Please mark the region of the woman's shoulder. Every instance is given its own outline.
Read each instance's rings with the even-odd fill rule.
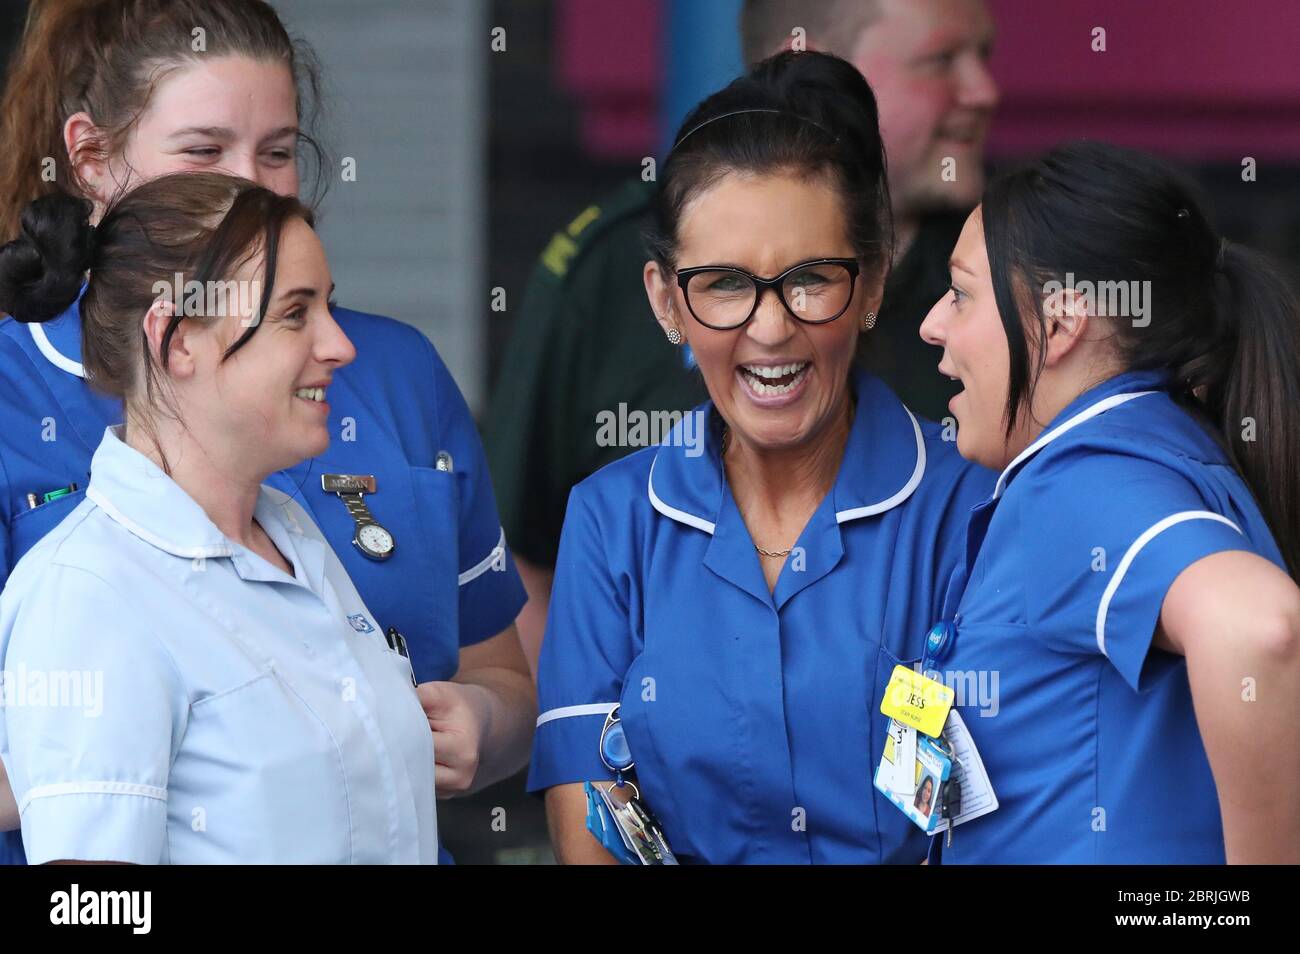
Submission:
[[[132,556],[132,538],[106,517],[93,501],[84,498],[75,508],[20,559],[5,582],[0,599],[6,606],[4,616],[9,617],[22,604],[32,599],[54,601],[64,608],[92,608],[98,619],[110,613],[109,602],[116,602],[124,609],[128,604],[121,594],[127,583],[125,577],[138,570],[140,562]]]
[[[335,320],[356,346],[357,356],[352,366],[366,366],[380,362],[392,369],[394,362],[401,365],[413,362],[425,364],[431,359],[441,368],[442,362],[432,342],[416,327],[393,318],[336,305],[332,312]]]
[[[1212,426],[1190,409],[1179,404],[1167,392],[1159,391],[1144,395],[1113,408],[1051,440],[1039,451],[1036,469],[1041,473],[1058,472],[1066,468],[1078,468],[1081,461],[1089,460],[1094,469],[1107,467],[1135,474],[1144,470],[1176,473],[1191,477],[1231,465],[1231,460],[1220,438],[1214,434]],[[1247,419],[1242,427],[1250,427]]]
[[[598,512],[615,507],[625,507],[628,501],[647,501],[650,490],[650,479],[660,452],[665,451],[669,453],[681,450],[670,446],[656,445],[637,450],[602,467],[572,488],[569,503],[570,509],[578,499]]]

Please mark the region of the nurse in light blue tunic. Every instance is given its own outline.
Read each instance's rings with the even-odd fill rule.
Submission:
[[[920,661],[910,654],[940,606],[945,584],[958,560],[967,511],[991,487],[992,475],[962,461],[940,426],[915,417],[880,380],[851,368],[858,337],[874,326],[888,257],[887,198],[873,95],[856,69],[838,58],[806,52],[775,57],[696,108],[663,169],[647,291],[670,342],[689,342],[712,399],[684,419],[664,443],[613,463],[576,487],[570,496],[539,670],[540,713],[529,786],[545,793],[557,854],[568,863],[611,860],[584,825],[584,782],[613,779],[598,750],[606,719],[616,706],[634,764],[635,783],[680,861],[694,863],[918,863],[925,847],[919,831],[876,793],[871,780],[887,728],[878,700],[894,667]]]
[[[0,597],[0,655],[6,676],[0,751],[19,809],[24,847],[29,861],[435,863],[437,854],[433,742],[402,633],[364,603],[337,557],[302,505],[264,482],[269,475],[324,451],[333,377],[356,353],[329,310],[329,267],[300,202],[231,176],[192,172],[153,179],[118,200],[95,228],[89,225],[90,202],[63,194],[41,198],[25,212],[23,237],[0,251],[0,286],[9,304],[30,315],[56,313],[93,263],[82,303],[86,368],[96,387],[124,402],[126,425],[107,429],[93,458],[85,499],[17,564]],[[177,300],[158,286],[178,272],[199,286],[245,282],[260,290],[252,313]]]
[[[953,292],[934,307],[922,327],[923,338],[945,348],[942,369],[965,385],[953,402],[962,455],[1002,470],[992,493],[972,514],[964,560],[946,599],[941,626],[948,635],[931,666],[954,685],[970,674],[998,674],[999,695],[991,706],[956,700],[998,800],[998,809],[958,826],[933,857],[947,863],[1152,863],[1295,862],[1300,859],[1300,829],[1293,792],[1300,773],[1300,592],[1289,575],[1300,568],[1300,442],[1293,417],[1300,394],[1300,313],[1285,283],[1256,253],[1221,241],[1179,176],[1148,156],[1100,144],[1077,144],[991,183],[951,257]],[[1125,289],[1123,301],[1106,300],[1102,282]]]
[[[70,858],[148,863],[422,863],[437,859],[432,738],[413,687],[409,658],[386,644],[380,622],[365,606],[330,547],[301,506],[272,487],[262,487],[253,517],[292,567],[290,574],[224,536],[198,504],[112,428],[92,460],[93,476],[84,501],[20,563],[0,599],[0,650],[13,685],[0,725],[0,746],[21,812],[24,847],[30,864]],[[62,697],[56,673],[69,677]]]
[[[512,623],[527,599],[500,524],[481,442],[470,409],[433,343],[408,323],[335,305],[332,316],[358,348],[358,356],[335,376],[327,411],[331,445],[268,476],[266,482],[294,498],[312,516],[370,609],[404,635],[439,752],[435,772],[441,798],[466,794],[511,776],[526,763],[536,713],[534,687]],[[0,114],[21,121],[4,140],[5,177],[0,193],[0,244],[19,235],[23,207],[57,186],[93,200],[97,215],[120,192],[164,173],[213,170],[241,176],[284,195],[319,194],[306,173],[331,168],[311,137],[312,93],[321,80],[301,38],[292,39],[270,4],[257,0],[97,0],[93,3],[36,3],[14,55]],[[0,588],[23,555],[83,501],[92,457],[107,427],[124,421],[123,402],[88,383],[81,299],[51,316],[14,311],[0,320]],[[22,863],[22,851],[5,779],[0,771],[0,864]],[[368,517],[384,529],[359,525],[352,503],[322,484],[327,473],[362,478]],[[193,51],[195,23],[204,27],[204,53]]]

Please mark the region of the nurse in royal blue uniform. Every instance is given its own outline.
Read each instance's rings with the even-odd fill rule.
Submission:
[[[319,525],[372,613],[406,639],[436,742],[438,791],[442,797],[479,788],[518,770],[526,760],[536,711],[532,688],[512,623],[526,598],[503,537],[479,438],[465,401],[431,343],[415,329],[387,318],[336,307],[335,318],[357,348],[358,358],[336,376],[330,394],[330,449],[323,455],[270,477],[269,484],[293,496]],[[3,240],[18,233],[18,209],[51,186],[41,175],[46,155],[53,159],[57,180],[95,200],[98,213],[117,189],[166,172],[205,169],[241,175],[286,195],[298,191],[299,109],[298,90],[314,84],[271,7],[257,0],[158,0],[144,4],[102,0],[91,4],[41,6],[29,24],[4,95],[5,193],[0,199]],[[0,582],[19,558],[83,500],[91,458],[106,426],[120,422],[120,403],[93,393],[83,376],[79,311],[74,307],[47,324],[0,321],[0,549]],[[321,487],[324,474],[374,478],[361,521],[356,503]],[[136,65],[160,61],[172,68],[159,80]],[[60,110],[32,95],[35,88],[56,89]],[[203,24],[207,50],[195,58],[192,32]],[[7,836],[7,861],[22,860],[16,833]],[[65,52],[56,62],[47,53],[52,47]],[[363,528],[368,518],[387,532]]]
[[[990,487],[992,475],[963,463],[937,425],[916,419],[878,379],[850,369],[858,337],[874,325],[888,256],[887,199],[873,94],[856,70],[843,60],[810,53],[778,56],[698,106],[662,169],[647,292],[670,342],[690,345],[712,399],[685,418],[664,444],[615,462],[575,488],[570,498],[539,672],[540,709],[529,788],[545,792],[557,853],[564,862],[609,861],[611,857],[586,830],[583,781],[612,779],[598,751],[603,726],[616,705],[635,768],[635,782],[680,861],[719,863],[918,863],[925,847],[917,831],[873,792],[871,779],[885,727],[877,702],[889,674],[925,630],[957,557],[966,511]]]
[[[1300,594],[1290,576],[1300,565],[1295,408],[1300,396],[1300,320],[1286,283],[1254,253],[1217,237],[1191,193],[1173,173],[1152,158],[1099,144],[1069,146],[991,184],[952,255],[953,290],[927,316],[922,337],[945,348],[941,369],[965,385],[953,402],[963,456],[1002,470],[993,493],[972,515],[965,564],[952,584],[944,612],[952,636],[933,668],[957,685],[965,674],[999,674],[997,699],[957,701],[999,802],[998,809],[957,827],[941,852],[943,863],[1207,863],[1300,861],[1300,823],[1294,810],[1294,786],[1300,771]],[[1125,291],[1117,301],[1099,282]]]

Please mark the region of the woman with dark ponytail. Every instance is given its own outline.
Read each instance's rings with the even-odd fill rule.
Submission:
[[[1262,256],[1217,235],[1192,189],[1168,166],[1149,156],[1102,144],[1080,142],[991,182],[951,256],[952,293],[936,304],[921,328],[924,339],[945,349],[940,370],[964,385],[950,405],[959,423],[958,447],[964,457],[1002,471],[992,497],[973,512],[969,563],[950,588],[944,615],[953,636],[944,668],[1000,674],[1000,704],[991,718],[965,717],[999,801],[997,810],[958,828],[941,852],[944,863],[1196,863],[1300,861],[1300,821],[1293,798],[1300,761],[1300,532],[1300,312],[1287,284]]]
[[[384,627],[405,635],[437,746],[439,795],[460,795],[508,776],[525,763],[536,713],[533,687],[512,624],[526,598],[503,537],[477,429],[455,381],[429,341],[407,324],[339,307],[333,313],[360,353],[334,380],[328,450],[268,479],[306,507]],[[20,237],[23,211],[35,199],[57,189],[87,199],[93,224],[117,196],[154,177],[180,171],[218,171],[241,176],[287,197],[298,194],[300,167],[322,169],[320,151],[309,134],[319,80],[310,50],[292,38],[265,0],[33,0],[22,42],[14,55],[0,107],[0,243]],[[55,315],[49,309],[80,287],[86,266],[76,250],[58,245],[71,258],[35,284],[27,280],[36,252],[29,243],[9,249],[13,274],[0,306],[14,317],[0,321],[0,586],[21,557],[81,502],[92,454],[105,428],[122,420],[121,402],[90,390],[83,315],[76,301]],[[22,861],[15,834],[0,840],[0,861]],[[0,829],[17,825],[0,797]],[[202,28],[206,48],[194,50],[194,30]]]
[[[90,270],[80,307],[85,375],[95,390],[122,403],[124,423],[106,429],[91,461],[89,487],[69,514],[17,563],[0,594],[0,659],[13,679],[0,712],[0,752],[21,813],[22,837],[28,860],[153,863],[348,862],[436,862],[434,747],[406,654],[394,650],[304,506],[264,481],[326,451],[334,377],[357,353],[330,311],[331,275],[308,211],[296,200],[235,177],[191,172],[152,178],[109,207],[97,226],[90,225],[91,202],[58,192],[36,199],[21,215],[21,236],[0,249],[0,304],[36,319],[59,314],[78,298],[83,275]]]

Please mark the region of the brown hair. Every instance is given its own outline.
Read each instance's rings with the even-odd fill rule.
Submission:
[[[188,172],[153,178],[111,204],[98,226],[89,225],[90,202],[63,192],[40,197],[22,211],[22,236],[0,248],[0,307],[24,321],[44,321],[59,314],[76,300],[86,268],[91,274],[80,304],[83,361],[88,382],[99,392],[155,407],[161,403],[157,387],[159,371],[142,330],[141,318],[159,297],[155,286],[164,283],[171,287],[176,275],[204,286],[230,277],[243,264],[265,249],[257,316],[224,353],[223,361],[244,346],[257,330],[273,291],[279,239],[286,222],[295,216],[313,225],[313,214],[296,197],[282,196],[246,180],[216,173]],[[167,368],[168,346],[182,320],[194,320],[178,299],[160,346],[161,370]]]
[[[198,61],[201,56],[243,55],[260,60],[282,60],[290,70],[297,88],[299,124],[311,125],[319,98],[320,83],[314,56],[305,44],[291,39],[274,10],[263,0],[32,0],[20,46],[15,52],[0,105],[0,182],[0,242],[18,234],[20,214],[29,201],[57,190],[85,194],[63,141],[63,127],[68,117],[85,110],[103,133],[100,139],[87,145],[92,157],[105,158],[117,151],[144,111],[158,82],[177,66]],[[300,131],[299,139],[312,152],[318,172],[322,165],[321,148],[311,136]],[[324,177],[317,175],[315,191],[320,192]],[[201,36],[202,51],[194,49]],[[52,159],[54,176],[48,176]]]

